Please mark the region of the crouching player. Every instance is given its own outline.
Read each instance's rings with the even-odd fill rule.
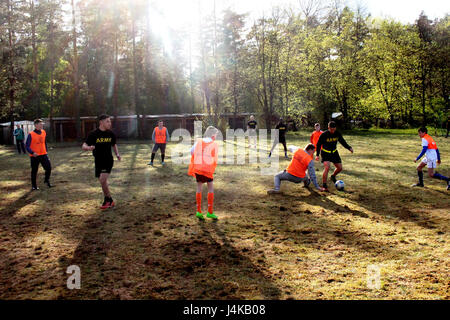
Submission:
[[[422,140],[422,146],[423,148],[421,154],[413,162],[417,162],[424,154],[425,156],[417,168],[418,173],[419,181],[418,183],[413,185],[413,187],[424,187],[423,178],[423,173],[422,169],[427,165],[428,169],[428,174],[430,178],[433,178],[446,181],[447,183],[447,190],[450,190],[450,179],[434,171],[437,165],[441,163],[439,150],[435,142],[431,136],[427,134],[427,127],[423,127],[418,130],[419,135]]]
[[[269,190],[267,193],[270,194],[276,194],[281,193],[280,189],[281,181],[285,180],[297,183],[303,182],[306,188],[308,187],[311,181],[320,192],[325,190],[319,186],[315,175],[314,162],[314,154],[315,148],[314,144],[308,144],[304,149],[300,149],[296,150],[291,147],[289,148],[291,152],[295,152],[290,164],[287,169],[281,172],[274,177],[274,189]],[[309,177],[306,174],[307,169]]]
[[[196,177],[197,184],[196,199],[197,208],[196,217],[201,220],[205,219],[202,213],[202,188],[204,183],[206,183],[208,188],[208,193],[207,197],[208,205],[208,211],[206,217],[217,220],[218,218],[213,212],[214,193],[213,182],[213,175],[217,166],[218,156],[218,146],[215,141],[218,131],[215,127],[210,126],[206,129],[204,138],[197,141],[191,149],[191,160],[188,171],[188,175]]]

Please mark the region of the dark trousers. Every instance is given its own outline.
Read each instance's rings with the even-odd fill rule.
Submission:
[[[37,187],[36,180],[39,164],[41,164],[45,171],[45,182],[48,182],[51,174],[51,164],[49,159],[47,155],[41,155],[43,156],[31,157],[30,156],[31,164],[31,179],[32,185],[33,187]]]
[[[17,148],[19,154],[21,154],[21,150],[24,154],[26,153],[25,148],[25,146],[23,140],[16,140],[16,144]]]

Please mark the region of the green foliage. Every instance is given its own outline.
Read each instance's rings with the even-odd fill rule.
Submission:
[[[309,123],[328,121],[332,112],[341,111],[344,116],[344,124],[359,122],[377,124],[381,121],[392,127],[416,126],[422,123],[443,124],[450,109],[449,16],[432,22],[422,13],[415,24],[408,25],[386,19],[373,19],[360,9],[352,10],[336,1],[325,10],[302,10],[274,7],[270,14],[250,22],[247,15],[227,10],[223,12],[204,12],[196,25],[180,30],[169,30],[171,47],[150,28],[150,12],[157,12],[150,2],[142,0],[77,1],[75,20],[76,33],[72,32],[72,19],[64,19],[64,8],[72,3],[66,0],[18,1],[1,1],[0,12],[4,22],[0,28],[0,119],[6,121],[44,116],[76,116],[93,115],[104,112],[118,115],[199,112],[209,112],[212,124],[219,124],[218,114],[225,112],[258,112],[269,127],[276,116],[307,118]],[[75,73],[79,80],[79,112],[76,106]],[[73,35],[77,37],[77,66],[74,65]],[[9,46],[10,33],[13,41]]]

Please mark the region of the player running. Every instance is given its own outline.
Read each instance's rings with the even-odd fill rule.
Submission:
[[[316,147],[321,134],[324,132],[320,130],[320,123],[317,123],[314,125],[315,131],[313,131],[310,138],[310,142]]]
[[[152,136],[152,141],[154,142],[154,146],[152,151],[151,160],[148,164],[148,165],[153,166],[153,162],[155,157],[156,152],[157,152],[159,148],[161,151],[161,163],[162,165],[166,164],[164,162],[166,145],[170,137],[167,128],[163,126],[163,122],[164,121],[160,120],[158,122],[158,126],[154,128],[154,130]]]
[[[107,115],[100,115],[98,119],[99,123],[99,127],[90,133],[86,141],[82,146],[82,150],[87,151],[92,151],[95,161],[95,177],[98,178],[101,185],[104,196],[104,201],[100,208],[103,209],[113,208],[115,204],[112,198],[107,181],[113,167],[114,161],[111,150],[112,147],[119,162],[121,159],[116,142],[116,136],[111,130],[111,118]]]
[[[422,141],[422,145],[423,149],[419,156],[414,160],[415,163],[420,160],[421,157],[425,155],[421,162],[417,167],[419,182],[412,187],[424,187],[423,178],[423,173],[422,169],[427,165],[428,169],[428,174],[430,178],[433,178],[446,181],[447,183],[447,190],[450,190],[450,179],[434,171],[434,170],[441,162],[439,150],[435,142],[431,136],[427,134],[427,127],[422,127],[418,130],[418,134]]]
[[[197,209],[196,216],[200,221],[205,219],[202,213],[202,208],[201,204],[202,200],[202,188],[204,183],[207,183],[208,191],[207,199],[208,203],[208,211],[206,217],[216,220],[218,218],[213,212],[214,193],[213,182],[213,175],[217,166],[218,156],[218,146],[215,141],[218,131],[215,127],[209,126],[205,132],[205,138],[198,140],[191,149],[191,160],[188,171],[188,175],[195,176],[197,183],[196,199]]]
[[[316,160],[319,160],[319,154],[321,155],[322,161],[324,165],[323,178],[323,185],[324,191],[328,191],[327,182],[328,174],[330,167],[330,163],[333,163],[335,167],[335,170],[331,176],[331,179],[335,184],[336,180],[336,175],[342,171],[342,162],[337,149],[337,143],[338,141],[347,149],[353,154],[353,148],[347,144],[340,132],[336,131],[336,124],[334,121],[330,121],[328,125],[328,130],[322,133],[317,143],[316,150]]]
[[[280,118],[278,123],[275,129],[277,129],[277,136],[276,136],[272,147],[269,153],[269,159],[271,156],[273,151],[277,145],[278,143],[282,143],[284,148],[285,158],[288,159],[287,152],[286,141],[285,134],[287,130],[287,127],[282,118]]]
[[[303,182],[306,188],[308,187],[311,181],[320,192],[325,190],[318,185],[315,173],[314,162],[314,152],[315,148],[313,144],[308,144],[305,149],[289,148],[289,151],[293,152],[294,156],[291,161],[287,169],[277,174],[274,178],[274,189],[268,190],[267,193],[270,194],[277,194],[281,193],[280,189],[281,181],[285,180],[297,183]],[[308,171],[308,176],[306,175],[306,171]]]
[[[27,138],[26,145],[26,149],[30,156],[31,166],[31,176],[32,190],[39,190],[36,181],[39,164],[41,164],[45,171],[45,178],[44,183],[50,188],[54,186],[50,182],[51,169],[51,165],[50,161],[48,157],[48,150],[46,138],[46,133],[43,128],[44,122],[40,119],[35,119],[34,122],[35,130],[29,133]]]

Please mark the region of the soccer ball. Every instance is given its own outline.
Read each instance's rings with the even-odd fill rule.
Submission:
[[[344,186],[345,186],[343,181],[341,180],[337,180],[339,181],[336,181],[335,185],[336,189],[341,191],[344,190]]]

